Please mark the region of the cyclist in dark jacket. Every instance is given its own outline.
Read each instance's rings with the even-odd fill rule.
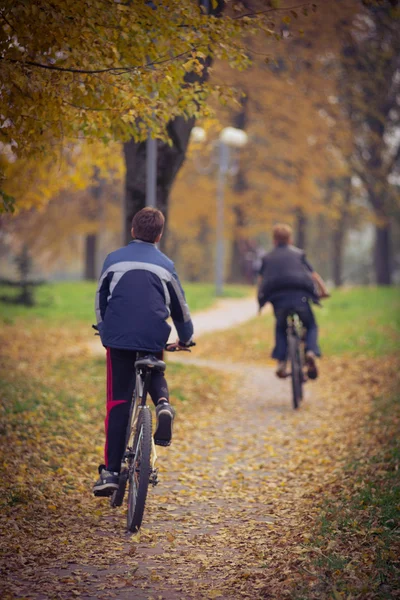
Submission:
[[[132,222],[132,240],[128,245],[109,254],[105,260],[99,281],[96,296],[96,312],[98,329],[107,353],[107,395],[105,463],[99,467],[100,477],[93,489],[95,496],[109,496],[118,486],[119,472],[124,451],[125,436],[135,382],[134,364],[137,351],[149,352],[161,358],[161,354],[168,340],[171,329],[166,320],[171,316],[178,334],[177,345],[186,346],[192,341],[193,327],[185,296],[172,261],[157,249],[155,244],[161,240],[164,224],[164,218],[161,212],[153,208],[145,208],[135,215]],[[168,386],[163,373],[155,371],[151,379],[150,395],[156,407],[157,426],[154,435],[155,443],[166,446],[171,442],[174,412],[169,402]]]
[[[304,251],[291,245],[292,230],[289,225],[279,224],[274,226],[273,233],[274,249],[263,257],[259,273],[259,281],[258,298],[260,309],[269,301],[273,306],[276,322],[275,334],[276,338],[272,357],[278,361],[277,372],[278,377],[286,377],[286,364],[287,346],[286,325],[287,317],[291,310],[296,311],[307,331],[306,338],[306,361],[308,368],[308,376],[314,380],[318,375],[316,360],[320,355],[320,350],[318,344],[318,330],[314,315],[309,302],[318,302],[319,297],[328,295],[325,284],[322,279],[307,260]]]

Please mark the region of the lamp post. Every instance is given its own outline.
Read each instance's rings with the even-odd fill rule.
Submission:
[[[224,211],[224,198],[227,174],[232,173],[231,149],[238,149],[244,147],[248,141],[248,137],[244,130],[231,127],[226,127],[221,132],[217,143],[218,151],[218,157],[217,161],[218,167],[217,193],[216,212],[216,244],[215,267],[215,281],[216,295],[220,297],[223,293],[224,275],[225,244],[224,237],[225,224]],[[203,143],[206,139],[206,133],[204,129],[200,127],[193,127],[191,134],[191,140],[196,143]],[[210,172],[210,168],[200,169],[204,173]]]
[[[225,253],[224,232],[224,224],[225,220],[224,209],[224,198],[226,179],[229,169],[230,151],[230,147],[220,139],[218,145],[218,154],[219,152],[218,167],[217,195],[216,202],[216,245],[215,268],[215,290],[217,296],[223,296],[224,270]]]
[[[223,293],[224,277],[225,247],[224,231],[225,229],[224,204],[224,199],[226,179],[231,167],[230,162],[232,148],[242,148],[248,143],[248,135],[242,130],[231,127],[225,127],[222,131],[219,137],[218,147],[219,151],[218,170],[217,200],[216,215],[216,248],[215,275],[216,295],[221,297]]]
[[[156,207],[157,201],[156,193],[157,187],[157,140],[152,137],[149,132],[146,142],[146,207]]]

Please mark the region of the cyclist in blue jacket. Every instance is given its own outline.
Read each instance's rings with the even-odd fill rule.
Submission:
[[[132,241],[127,245],[111,253],[106,257],[98,284],[96,296],[96,312],[98,329],[107,353],[107,398],[105,428],[106,439],[105,448],[105,464],[99,466],[99,478],[92,489],[96,496],[109,496],[118,486],[120,468],[125,446],[125,438],[135,381],[134,363],[137,351],[148,352],[160,358],[168,340],[171,328],[166,321],[171,315],[178,334],[177,345],[186,346],[192,342],[193,327],[185,296],[172,261],[157,249],[155,244],[160,241],[164,226],[164,217],[158,209],[146,208],[139,211],[132,220]],[[156,371],[152,377],[149,393],[156,407],[157,422],[154,437],[155,444],[167,446],[171,441],[174,411],[169,402],[168,386],[163,373]]]
[[[286,365],[287,347],[286,324],[288,315],[293,309],[297,313],[306,329],[306,359],[309,379],[316,379],[318,375],[316,360],[320,355],[320,351],[318,343],[318,327],[309,301],[318,302],[319,297],[325,297],[329,295],[323,280],[307,260],[304,251],[292,245],[292,230],[290,226],[285,224],[276,224],[273,229],[273,235],[274,249],[263,257],[259,273],[259,279],[258,300],[260,308],[269,301],[273,305],[276,322],[275,333],[276,339],[272,357],[278,361],[276,375],[281,378],[286,377]]]

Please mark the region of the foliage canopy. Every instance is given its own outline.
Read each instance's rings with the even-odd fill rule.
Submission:
[[[13,146],[15,153],[20,156],[44,148],[49,134],[56,139],[72,139],[81,136],[104,139],[144,139],[150,127],[159,137],[165,136],[165,124],[176,115],[195,116],[204,105],[211,88],[195,81],[189,74],[202,72],[206,58],[220,57],[236,68],[244,68],[249,61],[238,40],[246,33],[262,28],[268,35],[275,35],[270,13],[276,3],[262,3],[264,10],[256,14],[246,14],[241,3],[232,3],[231,14],[221,19],[214,15],[207,15],[196,1],[170,0],[166,3],[138,2],[116,2],[112,0],[93,0],[89,2],[74,0],[35,0],[31,2],[5,0],[0,9],[0,74],[3,86],[0,102],[0,141]],[[230,94],[229,90],[213,86],[219,95]]]

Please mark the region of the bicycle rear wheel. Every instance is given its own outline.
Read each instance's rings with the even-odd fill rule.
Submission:
[[[142,522],[146,500],[151,470],[151,438],[152,434],[151,413],[149,407],[145,406],[140,409],[138,418],[135,436],[132,449],[132,458],[129,459],[129,468],[128,481],[129,485],[128,500],[127,529],[132,532],[136,532],[140,527]]]
[[[294,409],[298,408],[303,396],[303,392],[302,388],[303,382],[303,378],[300,351],[300,340],[294,335],[289,335],[288,340],[288,351],[291,364],[292,395],[293,405]]]

